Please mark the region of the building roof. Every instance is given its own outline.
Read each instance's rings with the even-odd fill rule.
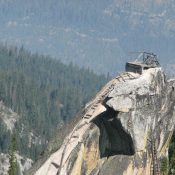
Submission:
[[[129,64],[135,65],[143,67],[151,68],[158,67],[156,65],[150,64],[152,65],[145,64],[141,62],[137,61],[132,61],[134,62],[126,62]]]

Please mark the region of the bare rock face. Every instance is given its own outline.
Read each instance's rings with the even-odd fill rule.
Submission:
[[[15,126],[15,124],[19,119],[20,118],[18,114],[13,111],[11,111],[13,110],[9,108],[4,105],[2,101],[0,101],[0,119],[3,121],[7,128],[10,132],[13,132],[13,130]]]
[[[161,68],[147,69],[142,75],[140,75],[133,73],[124,73],[114,79],[108,83],[86,107],[81,119],[77,124],[69,135],[65,139],[60,149],[50,156],[47,160],[35,173],[35,175],[117,175],[148,175],[154,173],[160,174],[161,161],[168,158],[168,146],[173,132],[175,121],[175,80],[167,80]]]

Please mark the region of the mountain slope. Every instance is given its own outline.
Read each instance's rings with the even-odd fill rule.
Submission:
[[[19,115],[18,119],[15,125],[12,123],[15,130],[11,133],[16,133],[17,145],[17,149],[21,155],[24,155],[33,159],[34,160],[38,159],[39,155],[44,149],[51,138],[55,135],[57,130],[67,122],[69,122],[78,111],[84,106],[87,101],[106,81],[106,77],[102,76],[98,76],[89,70],[80,68],[71,64],[67,66],[57,60],[36,54],[31,54],[23,48],[19,49],[13,47],[9,48],[2,45],[0,47],[0,101],[6,106],[10,108],[18,114],[13,115],[13,116]],[[2,143],[0,146],[0,151],[7,153],[9,148],[11,135],[4,125],[1,129],[5,128],[4,132],[1,132],[0,136],[0,140]],[[0,113],[2,120],[7,121],[6,117],[3,112],[4,108],[0,108]],[[15,117],[11,120],[16,120]],[[3,141],[4,136],[6,139]],[[6,144],[5,147],[2,145]]]
[[[12,0],[10,1],[0,1],[0,14],[1,20],[0,24],[4,27],[0,27],[0,40],[6,42],[25,46],[33,51],[37,51],[41,53],[49,54],[62,60],[63,62],[68,63],[71,61],[81,66],[90,67],[94,69],[97,73],[101,72],[106,73],[110,72],[114,76],[116,72],[121,71],[130,51],[151,51],[156,53],[160,56],[160,60],[162,64],[174,62],[175,53],[174,49],[175,39],[175,22],[174,17],[175,13],[174,2],[171,0],[155,0],[144,1],[132,0],[95,0],[85,1],[77,0],[73,1],[63,0],[53,0],[47,1],[43,0],[33,1]]]

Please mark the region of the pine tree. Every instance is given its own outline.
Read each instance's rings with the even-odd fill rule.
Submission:
[[[164,157],[161,162],[161,167],[160,167],[162,175],[167,175],[168,173],[168,161],[166,157]]]
[[[15,154],[16,152],[16,138],[15,133],[12,138],[11,144],[10,157],[9,161],[10,165],[8,173],[10,175],[17,175],[17,162]]]

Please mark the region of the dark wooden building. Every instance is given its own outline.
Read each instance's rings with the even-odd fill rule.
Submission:
[[[142,74],[143,71],[148,69],[151,68],[159,67],[160,65],[158,61],[157,60],[157,56],[155,54],[151,53],[143,52],[142,55],[143,53],[143,57],[142,61],[127,62],[125,66],[125,71],[128,72],[132,72]]]

